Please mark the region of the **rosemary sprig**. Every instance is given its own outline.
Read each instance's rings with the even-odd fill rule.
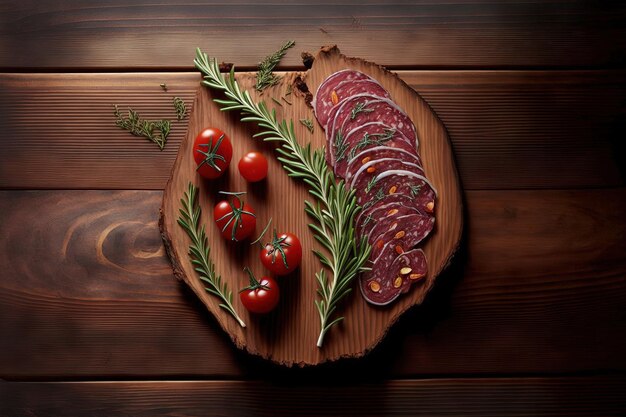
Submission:
[[[186,105],[183,99],[182,99],[178,97],[174,97],[173,100],[174,107],[176,112],[177,118],[179,121],[184,119],[187,113]]]
[[[266,57],[263,60],[258,67],[258,71],[256,85],[255,87],[258,92],[262,91],[268,87],[272,86],[278,83],[281,78],[272,73],[274,69],[286,53],[288,49],[295,45],[295,41],[288,41],[277,51]]]
[[[314,132],[314,126],[312,120],[303,118],[299,120],[301,124],[307,128],[311,134]]]
[[[276,141],[281,145],[276,150],[280,154],[278,158],[289,176],[302,180],[309,186],[309,193],[316,198],[316,202],[305,201],[305,210],[315,222],[308,224],[313,231],[315,239],[327,250],[327,254],[314,250],[322,265],[330,270],[330,277],[323,268],[317,274],[319,300],[315,300],[320,319],[321,325],[317,346],[321,347],[327,332],[332,326],[341,321],[343,317],[334,318],[334,314],[340,301],[352,290],[350,285],[357,274],[367,269],[364,265],[369,256],[370,246],[363,240],[357,243],[353,224],[355,216],[360,209],[356,202],[354,191],[345,187],[343,181],[337,183],[333,173],[326,164],[323,149],[312,150],[310,144],[302,147],[296,140],[293,121],[277,120],[276,110],[270,111],[264,102],[257,103],[252,100],[248,91],[242,91],[235,80],[233,68],[226,77],[221,74],[216,60],[210,58],[198,48],[194,62],[197,69],[201,71],[204,77],[203,85],[224,92],[226,99],[214,99],[224,111],[239,110],[242,114],[242,122],[256,122],[262,130],[253,137],[263,137],[263,141]]]
[[[114,114],[116,118],[115,125],[129,132],[135,136],[144,137],[158,145],[161,151],[163,150],[172,125],[169,120],[165,120],[149,121],[141,118],[137,112],[130,108],[128,110],[128,114],[125,118],[121,113],[117,105],[114,105]]]
[[[232,304],[233,300],[232,292],[228,288],[226,283],[222,281],[221,276],[215,272],[215,267],[210,258],[210,249],[206,235],[204,225],[200,226],[201,209],[197,201],[198,188],[190,182],[188,188],[181,200],[180,216],[177,223],[184,229],[191,240],[189,248],[189,255],[195,270],[199,275],[200,279],[208,285],[204,290],[222,300],[219,306],[229,312],[238,322],[243,327],[247,327],[243,321],[235,311]]]

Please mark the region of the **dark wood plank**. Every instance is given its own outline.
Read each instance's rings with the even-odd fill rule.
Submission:
[[[161,0],[112,0],[95,3],[85,0],[51,2],[3,0],[0,26],[0,68],[191,68],[194,50],[199,45],[225,61],[252,67],[287,39],[294,39],[298,46],[283,62],[290,66],[301,65],[299,55],[300,50],[316,51],[322,45],[338,43],[343,51],[384,65],[422,67],[546,67],[623,65],[626,48],[626,9],[623,2],[555,1],[512,1],[500,2],[468,0],[438,2],[401,0],[391,3],[379,0],[341,2],[301,0],[287,4],[243,1],[174,4]]]
[[[463,415],[496,416],[617,416],[626,414],[626,379],[622,376],[598,376],[569,378],[447,379],[437,380],[405,380],[347,386],[335,382],[322,385],[233,381],[121,382],[82,383],[0,383],[0,414],[7,417],[22,416],[132,416],[226,415],[233,416],[390,416],[459,416]]]
[[[607,370],[626,371],[626,318],[623,305],[626,298],[626,223],[622,217],[626,209],[626,188],[616,189],[567,191],[476,191],[467,193],[467,240],[452,267],[439,281],[423,306],[410,311],[393,329],[381,346],[363,360],[338,364],[347,378],[371,380],[391,376],[587,372]],[[249,376],[292,374],[238,353],[203,307],[175,281],[164,254],[156,222],[162,193],[151,191],[0,191],[0,266],[0,379],[52,378],[136,378],[150,376]],[[305,370],[311,378],[322,378],[327,368]]]
[[[534,72],[530,71],[400,71],[400,76],[426,99],[448,128],[455,152],[462,182],[466,189],[568,188],[617,186],[625,184],[618,167],[623,155],[621,141],[626,132],[623,99],[626,95],[626,79],[623,72],[583,71]],[[200,77],[194,73],[130,74],[7,74],[0,76],[0,120],[5,132],[0,138],[0,188],[66,188],[163,189],[188,122],[174,122],[168,145],[161,153],[153,143],[133,136],[115,127],[112,112],[113,103],[133,107],[149,118],[173,118],[172,96],[180,96],[191,106]],[[158,84],[165,81],[171,88],[166,94]]]

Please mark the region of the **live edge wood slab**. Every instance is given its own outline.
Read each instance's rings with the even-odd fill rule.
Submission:
[[[198,88],[186,136],[182,143],[163,196],[160,223],[163,238],[176,276],[188,285],[212,314],[237,347],[280,364],[289,365],[312,365],[341,358],[362,356],[376,346],[396,320],[411,307],[421,303],[437,277],[450,261],[459,243],[462,232],[462,197],[452,150],[445,128],[434,112],[419,95],[395,75],[375,64],[342,55],[335,46],[320,49],[311,69],[304,73],[287,73],[277,85],[258,95],[254,90],[255,74],[236,75],[239,86],[250,91],[255,101],[263,100],[277,111],[278,117],[293,120],[296,134],[302,144],[310,141],[314,149],[323,147],[326,141],[323,130],[316,123],[313,134],[299,123],[299,119],[315,119],[302,91],[292,86],[302,79],[313,93],[322,81],[335,71],[347,68],[363,71],[378,80],[390,93],[393,100],[410,115],[417,129],[425,172],[438,191],[436,212],[437,220],[435,231],[423,246],[429,265],[429,272],[425,280],[390,306],[378,309],[366,303],[356,288],[341,304],[338,313],[346,319],[328,332],[322,348],[315,347],[320,328],[319,317],[314,303],[317,285],[314,274],[322,267],[310,249],[319,248],[307,225],[310,221],[304,211],[304,200],[312,198],[303,184],[289,178],[276,158],[269,158],[269,171],[267,181],[250,185],[242,179],[236,168],[237,161],[249,150],[258,150],[272,156],[274,145],[252,139],[256,126],[239,122],[239,114],[221,112],[217,104],[212,101],[216,93],[203,87]],[[263,317],[248,315],[236,294],[248,282],[242,267],[249,266],[257,276],[265,273],[258,257],[259,249],[245,242],[235,243],[224,240],[212,220],[213,206],[222,199],[219,190],[248,192],[244,198],[257,212],[257,234],[270,218],[278,230],[295,232],[300,237],[304,250],[301,267],[294,274],[280,279],[281,300],[277,310]],[[200,188],[199,199],[202,210],[201,221],[206,225],[212,260],[216,265],[216,270],[234,293],[234,306],[248,326],[244,329],[226,312],[219,307],[219,300],[207,293],[192,266],[188,255],[189,239],[177,222],[181,199],[190,181]],[[192,152],[193,140],[200,130],[209,126],[222,127],[231,139],[233,146],[233,160],[227,173],[220,180],[208,182],[196,175]]]

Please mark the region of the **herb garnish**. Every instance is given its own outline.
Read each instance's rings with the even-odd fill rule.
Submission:
[[[351,150],[348,157],[350,160],[353,159],[358,151],[371,145],[376,146],[380,146],[391,139],[392,139],[396,132],[396,129],[384,129],[383,133],[373,133],[371,134],[366,132],[363,136],[363,138],[359,140]]]
[[[295,41],[288,41],[277,51],[263,59],[259,65],[255,89],[260,92],[269,87],[277,84],[280,79],[281,78],[272,73],[275,67],[286,53],[288,49],[295,45]]]
[[[187,111],[185,103],[182,99],[178,97],[174,97],[173,100],[174,105],[177,117],[179,121],[184,119],[186,115]]]
[[[295,136],[293,121],[278,120],[274,109],[270,111],[264,102],[257,103],[253,101],[248,91],[242,91],[235,80],[234,69],[231,68],[230,74],[222,77],[216,59],[211,59],[198,48],[194,62],[197,69],[201,71],[204,77],[203,85],[224,92],[226,99],[213,99],[222,106],[222,111],[241,110],[243,122],[255,122],[263,130],[252,137],[263,137],[263,141],[276,141],[281,145],[276,150],[280,154],[278,158],[289,176],[300,179],[309,186],[309,193],[316,198],[316,202],[305,201],[305,211],[315,221],[308,226],[313,230],[315,239],[326,249],[326,253],[314,250],[322,265],[330,270],[331,276],[327,276],[326,268],[315,274],[319,285],[318,293],[320,300],[315,300],[320,319],[321,325],[317,346],[321,348],[326,332],[344,317],[333,318],[339,302],[352,290],[350,284],[357,274],[368,269],[364,266],[369,256],[370,248],[366,241],[356,241],[354,229],[354,218],[360,209],[356,202],[355,191],[345,187],[343,181],[336,183],[334,173],[327,167],[323,149],[312,150],[310,144],[301,147]]]
[[[351,120],[354,120],[360,112],[366,113],[370,113],[374,111],[374,109],[371,109],[365,108],[366,104],[367,103],[363,102],[361,103],[357,103],[353,108],[351,112],[351,117],[350,115]]]
[[[410,185],[410,194],[412,198],[416,197],[419,193],[422,187],[421,185]]]
[[[335,136],[336,157],[336,161],[338,162],[345,158],[348,145],[346,142],[341,130],[338,130]]]
[[[377,182],[377,178],[375,175],[367,184],[365,190],[366,193],[369,193],[376,183]]]
[[[180,200],[182,206],[178,223],[186,232],[191,239],[191,243],[189,247],[189,255],[191,258],[191,262],[200,279],[208,285],[205,289],[208,293],[212,294],[223,301],[218,305],[227,311],[237,320],[241,327],[247,327],[243,321],[235,311],[232,304],[233,300],[232,293],[228,288],[226,283],[222,281],[221,276],[215,272],[215,267],[210,258],[210,249],[206,235],[204,225],[200,226],[201,209],[197,201],[198,188],[190,182],[188,185],[188,191],[184,193],[184,197]]]
[[[299,119],[300,123],[308,129],[310,133],[313,133],[314,131],[314,127],[313,122],[309,119]]]
[[[364,210],[365,210],[372,206],[381,200],[385,197],[385,193],[382,189],[378,189],[376,193],[373,198],[364,204],[363,209]]]
[[[271,97],[272,101],[281,107],[283,107],[282,103],[280,101],[273,97]]]
[[[114,105],[114,114],[116,118],[115,124],[120,128],[125,130],[136,136],[145,138],[157,144],[161,150],[163,150],[170,132],[171,124],[169,120],[163,120],[149,121],[141,118],[137,112],[130,108],[129,107],[127,117],[124,117],[121,113],[117,105]]]

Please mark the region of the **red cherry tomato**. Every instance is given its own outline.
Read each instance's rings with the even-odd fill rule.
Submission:
[[[292,233],[285,233],[277,234],[275,230],[272,241],[267,243],[261,251],[260,256],[261,261],[266,268],[271,272],[277,275],[285,275],[291,273],[300,265],[302,257],[302,246],[297,236]]]
[[[224,238],[229,240],[238,241],[243,240],[249,237],[254,233],[256,226],[256,216],[253,209],[247,204],[242,202],[240,195],[241,193],[223,193],[235,195],[230,201],[224,200],[216,204],[214,211],[214,221],[219,228]]]
[[[250,270],[246,267],[245,269],[250,278],[250,285],[241,290],[240,297],[242,303],[247,310],[253,313],[260,314],[264,314],[268,313],[274,309],[278,303],[279,299],[279,287],[275,280],[271,277],[265,276],[258,281],[254,276]]]
[[[214,128],[206,128],[198,134],[194,141],[193,152],[194,160],[198,166],[197,171],[203,177],[209,179],[214,179],[219,177],[225,173],[229,165],[232,158],[232,146],[228,137],[221,130]]]
[[[268,170],[268,163],[266,158],[259,152],[249,152],[239,161],[238,166],[241,175],[249,182],[257,182],[266,178]]]

